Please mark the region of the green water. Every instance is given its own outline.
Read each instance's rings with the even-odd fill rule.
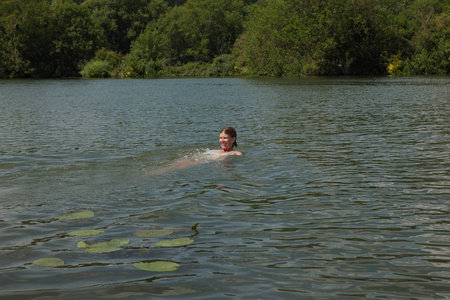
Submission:
[[[450,77],[387,78],[383,77],[349,77],[343,78],[105,80],[0,80],[0,299],[339,299],[362,298],[411,299],[448,299],[450,294],[450,229],[449,225],[450,173]],[[220,128],[233,125],[238,133],[238,149],[246,155],[229,157],[221,161],[201,162],[203,151],[219,148],[218,139]],[[89,253],[76,245],[82,240],[89,245],[114,239],[130,240],[117,251],[105,253]],[[139,270],[133,263],[165,261],[180,265],[175,271],[162,272]],[[190,244],[177,247],[157,247],[159,241],[178,238],[194,240]],[[37,266],[32,262],[41,258],[59,258],[65,265],[54,267]],[[140,237],[135,235],[139,230],[170,230],[170,234],[158,237]],[[94,217],[60,221],[61,216],[92,210]],[[69,235],[76,230],[102,230],[102,234],[84,237]],[[189,167],[162,171],[181,161],[194,162]]]

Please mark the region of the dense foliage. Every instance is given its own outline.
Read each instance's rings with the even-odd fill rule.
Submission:
[[[344,74],[384,74],[403,75],[426,74],[450,74],[450,0],[238,0],[7,0],[0,0],[0,78],[32,78],[60,77],[136,77],[187,76],[229,76],[252,75],[285,76]]]

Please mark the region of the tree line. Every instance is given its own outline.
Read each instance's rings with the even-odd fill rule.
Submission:
[[[450,0],[216,0],[7,0],[0,0],[0,78],[110,77],[129,78],[175,77],[182,76],[241,76],[250,75],[275,76],[385,74],[406,75],[450,74]]]

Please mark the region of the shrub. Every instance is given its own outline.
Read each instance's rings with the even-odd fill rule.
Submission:
[[[101,60],[92,60],[87,63],[81,71],[80,73],[82,77],[89,78],[104,78],[111,77],[111,76],[110,72],[114,69],[111,63],[107,61]]]
[[[236,75],[237,71],[235,67],[235,61],[232,55],[222,55],[215,58],[210,66],[209,65],[208,74],[210,76],[216,77],[223,76],[231,76]]]
[[[160,67],[158,63],[152,60],[149,60],[145,66],[145,76],[148,78],[154,78],[158,77],[158,72],[159,74]]]

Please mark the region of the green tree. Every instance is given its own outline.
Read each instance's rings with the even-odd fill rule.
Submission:
[[[0,77],[26,77],[77,76],[83,65],[83,76],[140,76],[155,77],[164,74],[185,72],[195,76],[201,75],[224,76],[235,74],[237,65],[241,73],[275,76],[313,74],[450,74],[450,0],[258,0],[29,0],[0,0]]]
[[[406,55],[405,68],[405,74],[450,74],[450,68],[450,0],[415,0],[403,13],[403,26],[406,40],[407,38],[410,44],[409,51]]]
[[[125,54],[129,52],[131,42],[136,39],[139,34],[144,30],[151,17],[149,11],[148,0],[85,0],[82,5],[88,8],[90,12],[91,20],[93,23],[103,28],[105,38],[108,42],[108,46],[111,50]]]
[[[76,4],[69,0],[53,0],[52,7],[54,14],[53,48],[52,56],[55,66],[55,75],[59,77],[79,76],[80,64],[84,61],[93,58],[97,50],[106,43],[102,38],[102,30],[97,24],[93,23],[89,16],[89,12],[87,8]]]
[[[329,47],[325,48],[324,59],[329,63],[337,67],[344,74],[385,74],[387,58],[394,50],[396,53],[395,35],[384,14],[377,5],[377,1],[370,1],[358,0],[352,1],[338,0],[334,0],[335,3],[327,2],[328,6],[324,9],[325,16],[323,28],[332,42]]]
[[[185,13],[183,17],[180,21],[183,35],[188,47],[185,60],[203,61],[210,62],[214,57],[229,53],[238,35],[242,33],[243,27],[243,15],[242,13],[244,5],[242,0],[188,0],[185,5]]]
[[[280,76],[286,73],[289,67],[296,68],[301,65],[301,61],[307,55],[306,51],[309,47],[305,43],[313,42],[313,38],[305,37],[309,34],[306,30],[308,19],[292,12],[287,1],[281,0],[265,0],[248,7],[248,14],[245,31],[236,43],[235,49],[239,56],[238,63],[244,73],[275,76]]]
[[[158,62],[163,65],[179,65],[191,62],[210,62],[217,56],[230,53],[236,39],[243,29],[243,2],[239,0],[188,0],[184,6],[176,6],[172,8],[167,8],[167,12],[159,17],[156,23],[150,23],[142,34],[136,40],[133,44],[130,53],[127,57],[127,62],[137,77],[144,74],[147,63],[151,61]]]
[[[152,27],[153,26],[148,26],[146,30],[142,33],[132,45],[130,53],[126,55],[125,61],[127,66],[126,75],[132,77],[137,77],[144,76],[145,72],[145,67],[148,61],[159,61],[162,57],[164,52],[162,49],[162,44],[160,41],[160,37],[157,33]]]
[[[21,0],[0,1],[0,39],[1,43],[0,50],[0,73],[3,73],[3,77],[25,77],[38,76],[42,74],[48,75],[48,64],[50,61],[48,54],[51,50],[51,34],[52,28],[50,23],[51,15],[50,7],[47,1],[41,0],[19,1]]]
[[[182,5],[187,1],[185,0],[166,0],[167,4],[172,7],[176,6],[180,6]]]
[[[248,20],[245,33],[237,43],[236,48],[240,55],[239,61],[242,66],[248,68],[250,72],[272,75],[281,75],[285,74],[298,75],[305,73],[332,73],[351,74],[382,73],[385,68],[386,47],[390,44],[390,35],[391,31],[385,20],[378,10],[375,1],[356,0],[352,1],[344,0],[317,1],[299,0],[264,0],[250,7]]]
[[[158,33],[156,25],[160,17],[168,12],[169,8],[167,4],[164,0],[152,0],[148,6],[149,14],[149,21],[144,31],[132,43],[131,49],[125,58],[125,63],[126,67],[124,71],[125,76],[137,77],[145,75],[145,70],[146,64],[150,61],[156,61],[161,58],[162,53],[164,53],[160,39],[160,35]]]

